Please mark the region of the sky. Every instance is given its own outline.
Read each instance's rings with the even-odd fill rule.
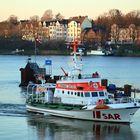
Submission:
[[[89,18],[96,19],[98,16],[108,12],[111,9],[118,9],[124,14],[134,10],[140,10],[140,0],[0,0],[0,21],[8,20],[7,19],[11,16],[9,15],[14,15],[18,17],[19,20],[24,19],[30,19],[31,16],[37,15],[41,18],[46,10],[51,9],[54,15],[58,14],[56,13],[60,13],[66,18],[68,18],[74,16],[88,16]]]

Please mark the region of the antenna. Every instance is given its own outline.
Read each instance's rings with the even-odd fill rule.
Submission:
[[[79,51],[80,56],[78,60],[77,55],[77,47],[81,45],[81,41],[77,40],[75,36],[75,21],[74,24],[74,33],[73,40],[71,42],[67,42],[65,43],[68,47],[68,45],[73,48],[73,65],[72,72],[75,74],[73,75],[77,74],[75,75],[80,74],[81,74],[82,68],[82,50]]]

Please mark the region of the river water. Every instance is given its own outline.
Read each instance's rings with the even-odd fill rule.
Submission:
[[[25,103],[26,88],[19,87],[20,81],[20,73],[19,69],[23,67],[24,68],[26,64],[28,56],[0,55],[0,140],[73,140],[93,140],[91,139],[100,140],[125,140],[123,139],[132,140],[140,140],[140,110],[138,110],[132,120],[132,124],[124,124],[108,123],[98,122],[84,121],[73,119],[68,119],[56,117],[48,116],[44,116],[29,114],[26,112]],[[91,56],[83,57],[83,63],[84,65],[83,70],[87,73],[92,73],[96,71],[104,78],[109,79],[109,83],[115,83],[119,86],[123,86],[125,84],[130,84],[134,88],[140,88],[140,58],[134,57],[115,57]],[[52,75],[59,75],[63,74],[61,67],[63,67],[67,72],[71,67],[71,56],[48,56],[50,57],[42,56],[37,56],[36,60],[39,65],[44,67],[45,59],[52,59]],[[136,97],[140,98],[140,93],[138,93]],[[34,57],[32,57],[32,58],[34,62]],[[48,67],[45,68],[48,69]]]

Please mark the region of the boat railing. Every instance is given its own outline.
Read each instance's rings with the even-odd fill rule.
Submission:
[[[66,76],[62,76],[60,80],[69,80],[72,79],[70,80],[77,79],[87,79],[98,78],[100,77],[94,77],[90,74],[86,74],[82,75],[79,75],[81,76],[77,75]]]
[[[93,78],[91,74],[86,74],[82,75],[82,78],[85,79]]]
[[[117,104],[124,103],[135,103],[140,101],[139,99],[128,97],[122,97],[120,98],[115,98],[109,99],[109,102],[112,104],[114,104],[119,103]]]
[[[28,85],[27,88],[27,94],[26,99],[27,99],[32,96],[32,98],[34,94],[39,94],[39,91],[41,93],[42,92],[46,92],[47,90],[48,89],[57,87],[56,86],[56,84],[52,83],[36,84],[32,83]]]

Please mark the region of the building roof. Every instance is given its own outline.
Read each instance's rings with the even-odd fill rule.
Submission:
[[[80,23],[81,25],[85,19],[86,18],[88,17],[86,16],[76,16],[74,17],[70,17],[69,21],[75,21]]]
[[[64,19],[60,20],[56,19],[52,19],[54,20],[45,21],[47,27],[48,25],[49,27],[50,23],[54,23],[59,22],[61,24],[68,24],[68,19]]]
[[[41,70],[38,65],[38,64],[34,62],[35,63],[31,62],[28,62],[25,68],[28,69],[34,70],[32,71],[36,74],[41,73],[41,71],[39,70]]]

